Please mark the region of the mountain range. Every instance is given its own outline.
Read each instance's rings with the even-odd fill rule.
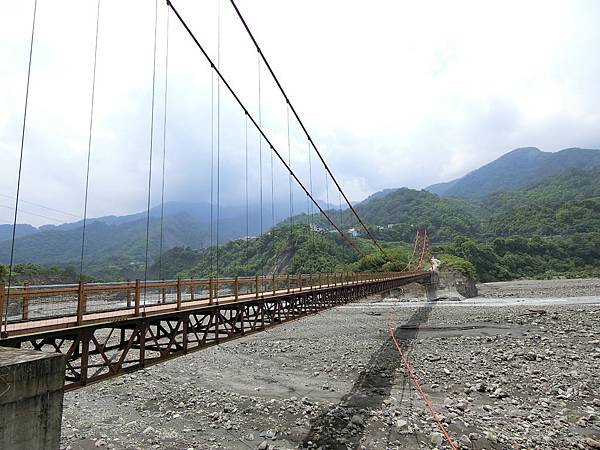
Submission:
[[[401,188],[356,205],[357,210],[381,245],[387,249],[385,258],[363,232],[351,239],[367,256],[360,257],[352,252],[349,246],[317,216],[311,217],[325,228],[324,232],[311,232],[305,216],[294,217],[294,227],[288,222],[282,222],[274,230],[256,239],[232,241],[219,248],[220,261],[219,274],[231,276],[259,273],[310,273],[322,271],[402,270],[408,262],[417,227],[427,228],[433,255],[447,265],[484,281],[547,277],[600,277],[600,168],[585,170],[571,168],[557,175],[534,181],[520,189],[508,192],[496,192],[476,201],[450,197],[441,197],[430,192]],[[178,247],[165,252],[162,259],[162,274],[168,277],[200,277],[215,276],[215,248],[196,250]],[[346,210],[342,217],[331,216],[361,230]],[[158,272],[155,264],[152,268],[153,274]]]
[[[120,216],[106,216],[88,219],[86,226],[85,267],[89,273],[97,273],[107,266],[109,273],[136,273],[145,264],[147,212]],[[83,221],[56,225],[44,225],[37,228],[26,224],[18,224],[16,231],[14,262],[19,263],[55,264],[79,266],[81,255],[82,229]],[[207,247],[216,242],[216,226],[214,226],[211,240],[211,212],[210,203],[166,202],[164,206],[163,223],[163,251],[178,246],[189,246],[195,248]],[[221,207],[219,213],[219,244],[248,235],[255,236],[261,234],[260,205],[251,204],[248,208],[248,223],[246,223],[246,206]],[[148,243],[148,256],[151,261],[159,254],[161,227],[161,206],[150,208]],[[263,218],[262,229],[266,232],[272,225],[273,218],[276,224],[289,216],[289,203],[281,202],[273,204],[273,217],[271,216],[271,201],[263,203],[262,214]],[[0,263],[8,263],[10,259],[12,225],[4,224],[0,226]],[[294,211],[306,211],[306,200],[298,198],[294,203]],[[323,208],[334,208],[333,204],[322,203]],[[216,209],[212,216],[216,219]]]
[[[499,158],[455,180],[431,185],[424,189],[440,196],[454,196],[472,199],[482,198],[495,192],[513,191],[525,186],[530,182],[558,174],[569,168],[586,169],[600,166],[600,151],[591,149],[570,148],[554,152],[546,152],[534,147],[514,149]]]
[[[520,148],[512,151],[457,180],[433,185],[421,191],[405,188],[382,190],[356,204],[355,208],[377,238],[383,241],[411,243],[417,228],[427,226],[431,242],[448,242],[460,235],[481,239],[518,234],[526,236],[552,236],[591,232],[596,226],[600,229],[599,208],[600,150],[570,148],[552,153],[533,148]],[[108,216],[89,219],[86,232],[85,272],[108,278],[134,276],[142,270],[146,256],[146,211],[124,216]],[[17,226],[15,246],[15,262],[78,266],[81,254],[82,221],[57,225],[47,225],[37,228],[24,224]],[[205,248],[215,243],[215,235],[211,236],[210,203],[169,202],[164,204],[163,235],[163,251],[178,247]],[[255,236],[261,233],[259,205],[249,205],[248,230],[246,230],[246,207],[224,207],[220,208],[219,243],[225,243],[248,235]],[[160,253],[161,207],[150,209],[148,258],[151,264]],[[0,263],[7,263],[10,257],[12,225],[0,225]],[[336,206],[326,205],[341,228],[359,227],[349,209],[340,213]],[[285,223],[289,213],[289,204],[275,204],[275,222]],[[271,213],[269,204],[263,207],[263,232],[272,227]],[[306,211],[306,202],[295,201],[294,211]],[[328,225],[319,214],[310,219],[328,229]],[[304,213],[294,219],[295,223],[307,223],[309,218]]]

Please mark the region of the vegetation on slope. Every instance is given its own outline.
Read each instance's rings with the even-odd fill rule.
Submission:
[[[347,270],[345,266],[357,260],[355,251],[336,233],[323,233],[313,232],[306,224],[296,224],[293,228],[281,224],[259,238],[243,239],[229,242],[218,248],[219,276],[250,275],[258,273],[314,273]],[[176,276],[189,277],[207,277],[216,275],[217,253],[215,248],[197,250],[176,248],[164,253],[162,260],[162,271],[164,279]],[[354,244],[364,252],[370,252],[373,247],[367,240],[354,240]],[[158,274],[158,260],[152,267],[152,274]]]
[[[389,248],[387,252],[393,256],[392,261],[384,260],[364,234],[351,239],[368,256],[361,258],[316,214],[310,220],[325,229],[317,232],[301,222],[308,222],[308,216],[297,216],[292,234],[288,221],[259,237],[232,241],[221,246],[218,251],[219,275],[224,276],[268,273],[329,272],[339,270],[399,270],[405,266],[418,227],[426,227],[436,256],[446,265],[476,276],[481,281],[503,280],[517,278],[600,275],[600,168],[589,170],[572,169],[559,175],[535,182],[518,191],[492,194],[478,201],[440,197],[425,191],[399,189],[373,197],[355,207],[377,239]],[[167,247],[175,245],[158,259],[158,234],[156,229],[150,234],[151,265],[149,273],[150,278],[201,277],[216,275],[216,248],[195,250],[207,241],[206,224],[198,225],[194,219],[165,223]],[[88,234],[90,242],[86,250],[85,272],[101,279],[135,278],[144,274],[144,233],[134,229],[146,224],[130,222],[117,229],[105,224],[93,224]],[[78,265],[80,242],[77,230],[66,231],[59,247],[44,247],[43,232],[22,237],[17,243],[17,258],[26,241],[45,263],[62,254],[62,265]],[[346,230],[352,227],[361,230],[349,211],[331,211],[334,218]],[[188,239],[196,239],[197,244],[189,246]]]
[[[600,276],[600,232],[577,234],[567,237],[551,238],[514,236],[503,238],[497,238],[490,242],[475,241],[466,237],[457,237],[452,243],[436,247],[438,252],[462,258],[473,265],[478,279],[483,282],[524,278],[553,278],[558,276],[571,277],[583,277]]]
[[[499,191],[508,192],[517,190],[526,186],[530,183],[562,173],[565,169],[588,169],[594,167],[600,167],[600,150],[574,148],[566,149],[556,152],[544,152],[534,147],[515,149],[514,150],[454,181],[430,186],[426,190],[442,196],[456,196],[468,199],[480,199]]]
[[[143,261],[145,257],[146,235],[146,219],[140,219],[130,222],[112,225],[102,222],[93,222],[86,228],[85,261],[103,260],[109,258],[122,258],[130,262]],[[80,227],[75,229],[48,230],[24,236],[16,241],[15,250],[15,259],[16,263],[31,262],[45,264],[80,265],[82,231]],[[163,232],[164,245],[168,247],[178,245],[204,246],[209,242],[209,227],[185,214],[165,218]],[[149,252],[152,258],[158,254],[160,238],[160,219],[153,218],[150,223]],[[10,258],[10,240],[0,242],[0,262],[7,263]]]
[[[35,264],[18,264],[13,267],[11,285],[17,285],[28,284],[32,285],[51,284],[56,284],[77,283],[79,280],[79,274],[74,267],[42,266]],[[8,283],[9,265],[0,264],[0,283]],[[85,278],[86,282],[92,279]]]
[[[482,218],[480,208],[476,205],[461,199],[443,198],[425,191],[419,191],[406,188],[400,188],[384,196],[373,196],[372,200],[360,203],[355,208],[357,212],[366,223],[375,238],[386,241],[397,241],[409,244],[414,241],[417,228],[427,227],[431,240],[439,242],[448,241],[458,235],[479,236],[482,230]],[[344,230],[354,226],[360,233],[364,232],[351,211],[345,210],[338,221],[344,225]],[[327,222],[320,216],[315,216],[313,220],[325,229],[329,229]],[[334,220],[341,216],[339,212],[329,211]],[[295,220],[306,220],[300,216]]]
[[[506,193],[498,193],[488,197],[482,203],[483,214],[490,216],[489,223],[484,237],[520,235],[529,237],[540,236],[568,236],[578,233],[588,233],[600,230],[600,169],[586,170],[572,169],[558,176],[533,183],[521,191]]]

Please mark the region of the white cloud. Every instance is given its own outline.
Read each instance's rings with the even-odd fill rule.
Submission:
[[[238,4],[273,67],[337,177],[354,201],[384,187],[406,186],[419,187],[456,177],[516,147],[534,145],[549,151],[572,146],[599,147],[600,94],[596,87],[600,64],[595,52],[600,33],[596,23],[600,7],[595,1],[472,2],[320,1],[287,2],[238,0]],[[30,106],[25,145],[22,199],[79,215],[82,210],[96,2],[40,1],[32,70]],[[145,208],[151,96],[154,1],[102,1],[90,192],[90,215],[121,214]],[[171,15],[167,158],[167,199],[209,199],[210,192],[211,73],[203,57],[177,21]],[[11,222],[10,196],[14,196],[33,1],[11,2],[10,13],[0,16],[0,194],[0,222]],[[257,117],[258,58],[228,2],[221,0],[221,69],[253,114]],[[223,202],[243,202],[244,176],[244,116],[221,86],[221,193]],[[202,2],[179,0],[174,3],[216,62],[217,56],[217,0]],[[283,155],[287,155],[286,106],[263,66],[261,72],[263,125]],[[162,148],[165,6],[161,0],[157,60],[153,198],[158,201]],[[308,181],[306,142],[296,123],[291,124],[292,163],[303,180]],[[249,137],[251,198],[258,198],[257,133],[250,126]],[[323,171],[313,153],[315,193],[326,196]],[[276,196],[287,196],[287,175],[276,162]],[[264,195],[270,197],[270,157],[263,145]],[[47,220],[24,213],[19,221],[39,224]],[[22,211],[59,216],[28,204]]]

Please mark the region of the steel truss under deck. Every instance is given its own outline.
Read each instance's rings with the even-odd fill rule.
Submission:
[[[426,281],[430,275],[424,274],[417,278],[382,280],[361,284],[323,288],[231,303],[218,304],[148,316],[136,317],[124,320],[92,324],[7,338],[2,340],[2,345],[65,354],[67,358],[65,377],[65,389],[73,389],[108,378],[140,369],[190,352],[256,332],[364,297],[384,292],[414,281]]]

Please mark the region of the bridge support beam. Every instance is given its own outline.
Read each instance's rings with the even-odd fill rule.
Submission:
[[[45,352],[61,353],[66,356],[65,389],[75,388],[110,377],[129,372],[193,351],[198,350],[252,333],[367,296],[384,292],[415,280],[413,277],[367,280],[356,284],[305,288],[289,292],[285,288],[277,295],[252,296],[243,300],[216,302],[217,296],[213,291],[218,282],[210,279],[211,303],[195,308],[184,308],[143,316],[131,316],[123,320],[88,324],[70,328],[59,329],[9,337],[1,340],[0,345],[32,349]],[[428,278],[430,274],[420,274],[421,278]],[[139,291],[136,295],[136,304],[139,304]],[[141,284],[136,280],[136,292]]]

